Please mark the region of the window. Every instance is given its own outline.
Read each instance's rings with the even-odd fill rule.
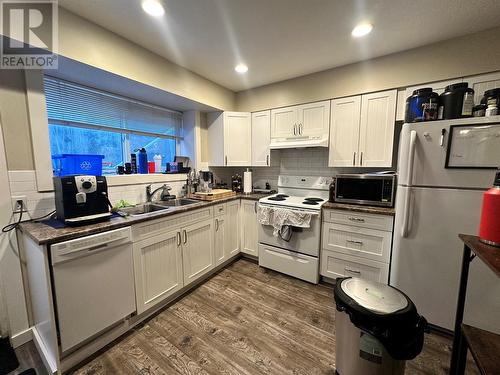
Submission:
[[[103,164],[103,175],[116,174],[116,167],[130,161],[130,154],[143,147],[147,150],[149,161],[153,161],[154,155],[158,154],[162,156],[162,169],[164,170],[167,162],[173,161],[178,144],[182,138],[182,113],[126,98],[51,77],[45,75],[44,82],[49,128],[51,154],[99,154],[104,155]]]

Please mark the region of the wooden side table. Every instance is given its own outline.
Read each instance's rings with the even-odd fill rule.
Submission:
[[[462,324],[466,297],[467,285],[470,262],[477,256],[482,261],[500,278],[500,248],[487,245],[479,241],[479,237],[475,236],[460,234],[459,238],[464,242],[464,246],[456,315],[454,334],[453,347],[450,368],[450,374],[455,375],[463,375],[465,371],[467,349],[469,348],[482,374],[500,374],[500,335],[485,331],[477,328]]]

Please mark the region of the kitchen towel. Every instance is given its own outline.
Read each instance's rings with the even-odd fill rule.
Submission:
[[[271,207],[259,205],[257,213],[258,222],[263,225],[268,225],[273,227],[273,236],[279,237],[283,227],[287,226],[305,228],[309,228],[310,226],[311,218],[314,213],[305,212],[284,208]]]

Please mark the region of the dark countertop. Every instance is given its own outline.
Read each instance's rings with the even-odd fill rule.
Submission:
[[[386,207],[368,206],[349,204],[331,202],[327,202],[321,207],[324,209],[336,209],[357,212],[375,214],[379,214],[393,216],[395,215],[395,209],[392,207]]]
[[[462,234],[459,234],[459,237],[470,249],[473,252],[500,278],[500,247],[491,246],[480,241],[478,236]]]
[[[201,201],[195,204],[177,207],[169,207],[168,209],[145,215],[122,217],[115,217],[107,221],[76,227],[54,228],[46,224],[39,222],[30,222],[22,223],[19,227],[21,232],[27,235],[39,245],[48,245],[77,238],[93,234],[99,233],[132,225],[137,223],[169,216],[190,211],[239,199],[258,200],[270,194],[250,193],[252,194],[238,194],[233,197],[220,199],[213,201]]]

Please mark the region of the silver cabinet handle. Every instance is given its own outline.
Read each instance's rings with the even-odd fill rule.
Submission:
[[[297,127],[295,123],[293,126],[293,131],[295,137],[297,134]]]
[[[214,230],[218,231],[219,227],[219,222],[217,218],[215,222],[216,225],[216,229]]]
[[[257,207],[258,203],[257,200],[254,204],[254,212],[257,213]]]
[[[228,165],[227,156],[225,156],[225,165],[227,166]]]
[[[302,131],[303,125],[301,122],[298,126],[298,131],[299,135],[302,135]]]
[[[266,155],[266,165],[269,166],[269,155],[270,154]]]
[[[186,244],[188,239],[187,236],[187,231],[185,230],[183,230],[184,239],[183,243]]]
[[[356,154],[356,152],[354,152],[353,155],[353,166],[355,166]]]
[[[357,274],[361,274],[361,271],[355,270],[350,269],[346,267],[347,268],[344,268],[345,271],[351,273]]]
[[[176,233],[177,242],[177,246],[180,246],[181,244],[181,233],[179,232]]]
[[[365,222],[365,219],[361,218],[353,217],[348,217],[348,220],[356,222]]]
[[[350,240],[346,240],[347,243],[351,243],[356,244],[363,245],[363,242],[362,241]]]
[[[360,164],[362,167],[363,163],[363,152],[361,152],[360,155]]]

